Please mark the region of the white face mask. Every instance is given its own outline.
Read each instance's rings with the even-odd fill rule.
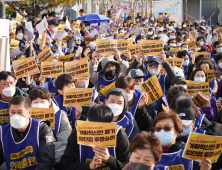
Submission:
[[[190,39],[186,39],[186,41],[190,41]]]
[[[205,79],[200,77],[196,77],[198,78],[194,78],[194,81],[201,82],[205,82]]]
[[[93,66],[94,72],[97,72],[98,66],[99,65],[95,65]]]
[[[204,41],[201,41],[200,44],[200,46],[204,46]]]
[[[78,84],[78,88],[88,88],[88,83],[84,81],[79,83]]]
[[[182,50],[188,51],[188,49],[186,48],[182,48]]]
[[[110,107],[113,113],[114,118],[115,117],[118,116],[122,113],[123,109],[123,107],[118,104],[114,103],[110,103],[112,104],[109,104],[106,106]]]
[[[26,118],[25,118],[22,116],[18,114],[14,114],[14,115],[10,117],[10,123],[13,128],[18,129],[22,129],[26,124]]]
[[[140,85],[135,85],[134,88],[135,86],[135,90],[142,92]]]
[[[23,38],[23,33],[20,33],[16,35],[16,36],[18,40],[22,40]]]
[[[46,103],[47,104],[43,103],[38,103],[36,104],[32,104],[32,107],[43,108],[49,108],[49,105]]]
[[[169,46],[174,47],[176,47],[176,45],[177,44],[173,43]]]
[[[181,46],[183,44],[181,43],[177,43],[177,46]]]
[[[54,33],[56,33],[58,28],[59,27],[54,27],[53,29]]]
[[[148,21],[149,20],[145,20],[146,24]]]
[[[133,95],[132,95],[128,93],[127,94],[128,102],[132,99]]]
[[[137,44],[141,44],[141,40],[139,40],[138,39]]]
[[[222,69],[222,63],[220,63],[219,62],[218,67]]]
[[[11,97],[15,94],[16,88],[14,87],[7,87],[3,89],[2,92],[3,95],[9,98],[10,97]]]
[[[154,17],[149,18],[152,20],[154,20]]]
[[[149,72],[151,76],[156,75],[158,75],[160,73],[160,69],[150,68],[148,68],[148,72]]]
[[[174,39],[175,37],[174,36],[170,36],[170,38]]]
[[[186,27],[186,25],[183,25],[183,27]]]
[[[154,33],[152,32],[148,32],[148,35],[152,35]]]

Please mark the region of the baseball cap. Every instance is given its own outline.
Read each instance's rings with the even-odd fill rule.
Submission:
[[[185,111],[181,113],[178,113],[179,117],[181,118],[182,122],[183,125],[188,126],[195,120],[195,114],[194,110],[192,110],[194,111],[190,110],[194,108],[188,108],[183,110]]]
[[[48,25],[53,25],[58,26],[60,24],[58,23],[57,22],[55,19],[51,19],[48,23]]]
[[[171,83],[172,85],[176,84],[180,84],[178,83],[183,82],[187,84],[185,78],[182,76],[176,76],[172,79]]]
[[[130,71],[127,76],[134,78],[143,77],[145,77],[145,75],[144,75],[142,70],[138,69],[134,69],[130,70]]]
[[[158,58],[160,57],[148,56],[147,55],[148,61],[149,62],[154,61],[158,63],[162,63],[162,61]]]

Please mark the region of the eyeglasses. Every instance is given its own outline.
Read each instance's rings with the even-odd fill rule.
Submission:
[[[159,65],[159,63],[148,63],[148,66],[152,67],[153,66],[158,67]]]
[[[158,126],[160,127],[154,127],[154,129],[156,132],[160,132],[162,129],[167,132],[170,131],[171,131],[171,129],[175,126],[166,126],[162,127]]]

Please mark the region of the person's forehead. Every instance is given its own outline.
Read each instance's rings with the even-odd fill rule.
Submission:
[[[109,97],[109,99],[113,99],[121,101],[125,100],[123,99],[125,98],[121,95],[122,96],[116,96],[118,95],[111,94]]]
[[[11,104],[10,109],[11,110],[25,110],[26,109],[24,103],[19,104],[18,105],[16,104]]]

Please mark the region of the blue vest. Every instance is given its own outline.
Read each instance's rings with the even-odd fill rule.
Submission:
[[[212,82],[209,82],[209,86],[212,90],[213,89],[215,84],[216,78],[214,74]]]
[[[50,91],[51,95],[51,97],[55,97],[55,95],[57,92],[56,88],[55,87],[55,80],[51,81],[48,81],[46,84],[48,85],[44,87],[46,88],[46,89]]]
[[[218,55],[216,54],[210,53],[210,59],[216,59],[214,58]]]
[[[56,104],[59,106],[60,110],[62,110],[66,112],[67,114],[67,116],[69,120],[70,124],[72,128],[75,128],[76,125],[75,122],[76,124],[75,119],[75,108],[71,107],[67,107],[63,106],[63,96],[59,94],[57,95],[53,98]]]
[[[200,128],[204,117],[206,115],[203,113],[199,113],[197,117],[196,118],[195,127],[196,127]]]
[[[38,158],[37,151],[39,147],[39,125],[41,121],[42,120],[30,118],[30,125],[28,133],[27,133],[25,138],[20,142],[15,142],[11,130],[11,126],[10,124],[3,126],[2,127],[2,136],[1,136],[4,152],[4,156],[7,167],[7,169],[11,169],[12,170],[16,169],[29,170],[35,170],[35,168],[38,162]]]
[[[186,80],[190,79],[186,76],[188,75],[188,70],[191,63],[191,61],[186,68],[185,71],[183,67],[182,68],[184,72],[185,78]]]
[[[1,100],[0,101],[0,119],[1,125],[5,125],[10,123],[9,112],[8,106],[9,102],[5,102]]]
[[[131,113],[133,116],[134,118],[135,116],[135,112],[136,114],[137,107],[142,96],[142,92],[135,90],[134,93],[134,97],[132,105]]]
[[[188,159],[182,158],[183,150],[183,149],[180,150],[176,152],[170,153],[162,153],[162,155],[161,159],[157,164],[157,165],[160,164],[167,166],[169,166],[169,169],[172,170],[192,170],[193,168],[193,161]]]
[[[53,130],[54,137],[56,138],[57,133],[58,134],[60,126],[62,111],[60,110],[56,112],[55,117],[55,128]]]
[[[206,130],[201,129],[197,127],[196,127],[194,131],[194,132],[202,134],[205,134],[206,132]]]
[[[89,162],[91,162],[94,156],[94,151],[93,153],[92,147],[83,145],[81,145],[79,146],[80,150],[80,163]],[[117,147],[108,147],[109,153],[109,154],[115,158],[116,158],[116,154],[115,149]],[[97,165],[99,166],[95,169],[105,170],[109,170],[110,168],[104,163],[100,165]],[[117,134],[121,127],[122,126],[117,125],[117,131],[116,135]]]
[[[130,137],[132,131],[134,127],[132,114],[131,113],[127,111],[123,118],[119,121],[116,123],[120,126],[122,126],[125,131],[128,138],[129,138],[129,135]]]
[[[103,101],[105,98],[106,97],[102,94],[101,94],[100,90],[106,86],[114,82],[115,81],[117,81],[115,80],[119,77],[117,77],[114,79],[110,80],[106,80],[102,78],[101,79],[98,75],[97,86],[97,92],[99,93],[99,97],[100,101]]]

